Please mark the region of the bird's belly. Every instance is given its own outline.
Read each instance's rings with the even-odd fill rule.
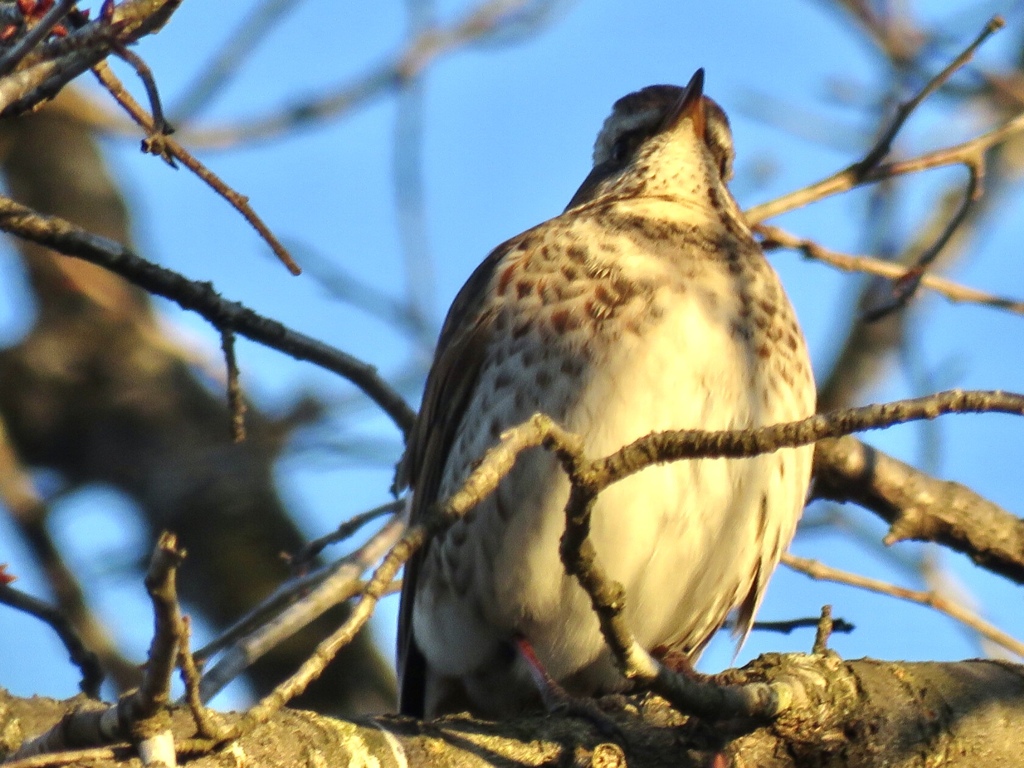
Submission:
[[[709,459],[682,461],[650,467],[604,490],[594,507],[591,539],[608,574],[626,588],[626,619],[643,647],[676,644],[688,648],[701,644],[750,589],[760,554],[759,536],[787,543],[802,507],[811,462],[808,448],[741,460]],[[555,680],[573,679],[582,694],[618,686],[587,595],[564,571],[558,552],[569,485],[553,456],[540,448],[526,452],[495,493],[433,546],[420,582],[440,584],[417,598],[413,630],[429,662],[443,675],[464,676],[489,665],[513,636],[525,636]],[[580,376],[501,401],[482,393],[471,407],[498,414],[503,430],[542,410],[582,437],[588,458],[602,457],[653,431],[687,428],[730,429],[787,421],[808,415],[813,403],[762,396],[763,372],[749,343],[711,315],[699,301],[679,301],[656,327],[647,327],[642,336],[624,333],[598,359],[590,358]],[[475,439],[459,448],[467,455],[481,456],[486,445]],[[443,579],[428,578],[427,571],[445,574]],[[561,367],[553,356],[552,372]]]

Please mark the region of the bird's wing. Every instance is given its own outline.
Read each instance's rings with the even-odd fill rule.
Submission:
[[[428,376],[420,412],[410,435],[406,453],[398,469],[396,487],[410,486],[413,490],[410,525],[421,521],[437,497],[449,451],[476,384],[493,321],[493,314],[483,310],[497,264],[528,232],[496,248],[476,269],[456,297],[442,328],[434,361]],[[412,616],[418,573],[429,544],[428,540],[405,565],[399,612],[397,649],[399,684],[399,712],[423,718],[426,663],[412,636]]]

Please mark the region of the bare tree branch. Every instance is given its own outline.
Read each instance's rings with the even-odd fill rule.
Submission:
[[[1024,659],[1024,643],[997,628],[967,608],[943,597],[932,591],[912,590],[880,580],[844,571],[811,559],[801,558],[786,552],[780,561],[790,568],[814,579],[835,582],[927,606],[956,620],[979,634]]]
[[[188,761],[193,768],[210,768],[237,763],[282,768],[308,763],[311,755],[329,765],[347,765],[357,760],[380,765],[485,767],[544,765],[573,765],[699,768],[722,765],[792,768],[827,765],[831,768],[875,768],[883,755],[891,768],[917,768],[924,760],[950,768],[1018,765],[1020,752],[1019,724],[1024,714],[1024,679],[1019,665],[980,660],[944,664],[842,660],[830,653],[820,655],[774,654],[726,675],[735,684],[789,685],[797,695],[792,717],[768,723],[740,719],[711,731],[706,724],[673,711],[658,696],[602,700],[602,709],[617,726],[623,740],[616,745],[590,719],[545,713],[501,722],[487,722],[459,715],[424,725],[395,715],[345,722],[294,709],[277,712],[257,731],[246,733],[221,751]],[[81,705],[79,701],[20,700],[0,692],[0,729],[8,733],[20,726],[29,738],[59,722]],[[120,760],[113,766],[129,768],[134,755],[129,749],[106,750],[81,756]],[[77,759],[77,755],[54,755],[49,762],[13,763],[10,768],[49,768]],[[176,718],[175,736],[186,737],[193,726],[186,712]],[[240,716],[231,714],[227,718],[237,724]]]
[[[936,479],[851,437],[820,441],[815,449],[814,496],[839,501],[852,501],[876,513],[890,524],[890,532],[885,541],[889,544],[904,540],[933,541],[967,555],[978,565],[1019,583],[1024,583],[1024,521],[958,483]]]
[[[48,247],[66,255],[79,257],[110,270],[152,293],[173,300],[185,309],[197,312],[220,330],[228,329],[301,360],[307,360],[348,379],[362,390],[388,414],[403,433],[407,433],[415,417],[407,403],[378,374],[375,368],[277,322],[261,316],[238,303],[225,300],[216,293],[210,284],[191,281],[176,273],[145,260],[123,245],[90,233],[59,217],[40,214],[8,198],[0,197],[0,229]]]
[[[140,677],[138,669],[121,655],[108,630],[90,608],[80,581],[70,566],[66,563],[46,526],[48,511],[28,472],[21,464],[10,440],[4,420],[0,419],[0,501],[8,510],[15,525],[46,575],[57,602],[54,608],[32,598],[20,600],[14,592],[7,591],[7,599],[0,597],[1,601],[28,611],[51,624],[70,653],[73,662],[82,669],[83,677],[80,686],[87,695],[97,695],[106,671],[120,690],[125,690],[138,684]],[[91,667],[95,663],[99,664],[98,670]]]
[[[161,157],[173,167],[175,159],[183,164],[235,208],[256,231],[279,259],[294,276],[300,274],[301,270],[288,251],[249,204],[248,199],[227,185],[223,180],[167,134],[167,126],[163,124],[162,115],[149,116],[127,91],[105,62],[99,62],[93,68],[96,77],[118,102],[148,134],[142,145],[144,151]]]
[[[66,36],[35,44],[31,50],[17,51],[8,64],[18,68],[0,79],[0,117],[10,117],[35,108],[41,101],[51,98],[69,82],[116,51],[161,28],[177,8],[182,0],[124,0],[119,4],[111,6],[111,14],[102,14],[96,19],[68,32]],[[56,6],[66,10],[67,3],[61,3]]]
[[[0,602],[37,618],[52,628],[66,648],[72,661],[80,670],[82,677],[79,685],[82,692],[91,697],[98,697],[104,677],[103,669],[96,654],[85,645],[72,624],[62,614],[60,610],[0,580]]]
[[[760,223],[754,230],[763,237],[762,245],[766,250],[782,247],[797,250],[808,258],[848,272],[860,272],[899,281],[906,278],[912,269],[900,264],[867,256],[848,255],[827,248],[811,240],[794,235],[778,227]],[[921,285],[956,303],[971,303],[1024,315],[1024,301],[1007,298],[966,286],[940,276],[925,272],[920,275]]]

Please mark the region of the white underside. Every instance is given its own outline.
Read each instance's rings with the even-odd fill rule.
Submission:
[[[682,461],[647,469],[607,489],[596,502],[591,538],[610,576],[626,587],[626,618],[641,645],[648,649],[691,637],[704,637],[748,592],[764,548],[758,541],[762,494],[767,495],[770,514],[764,537],[773,551],[790,538],[801,511],[810,470],[811,449],[805,448],[752,459]],[[469,568],[479,600],[461,600],[449,590],[420,593],[414,612],[414,634],[430,665],[441,675],[460,677],[473,674],[492,659],[496,646],[517,633],[527,637],[553,678],[562,680],[583,670],[584,688],[619,688],[587,597],[574,581],[566,577],[557,552],[569,486],[549,455],[538,448],[522,457],[516,471],[493,498],[479,506],[469,527],[486,526],[501,539],[468,535],[459,557],[459,569]],[[642,352],[637,336],[624,336],[581,392],[563,394],[574,403],[562,423],[584,437],[588,456],[603,456],[652,431],[686,428],[728,429],[790,421],[812,413],[813,402],[774,398],[764,407],[747,351],[699,301],[674,296],[660,324],[645,331]],[[509,400],[502,422],[509,426],[528,418],[537,408],[533,405],[517,413]],[[487,435],[456,447],[469,455],[482,455]],[[505,526],[498,519],[497,502],[517,510]],[[547,469],[548,483],[536,482],[541,465]],[[768,575],[776,562],[764,563]]]
[[[805,363],[794,386],[782,386],[757,355],[755,343],[730,330],[730,321],[739,316],[738,277],[721,262],[706,262],[698,280],[681,283],[680,265],[656,253],[645,253],[623,241],[612,261],[628,277],[640,277],[660,287],[651,300],[661,313],[656,322],[648,312],[641,334],[625,331],[594,353],[586,329],[565,335],[548,348],[548,359],[525,361],[524,350],[536,351],[541,343],[505,339],[501,365],[485,366],[466,411],[466,420],[496,415],[502,428],[512,427],[541,410],[557,417],[566,428],[583,436],[588,457],[604,456],[653,431],[688,428],[733,429],[792,421],[814,413],[814,393],[802,340],[795,356]],[[805,501],[813,449],[809,447],[748,459],[687,460],[646,469],[602,492],[594,509],[591,538],[607,573],[626,587],[626,619],[643,648],[680,644],[684,651],[703,641],[750,592],[756,578],[756,600],[793,533]],[[558,553],[569,484],[549,453],[537,448],[525,453],[496,493],[434,543],[422,567],[413,615],[413,633],[433,675],[461,678],[473,698],[485,699],[504,683],[482,680],[515,635],[525,636],[555,680],[571,678],[580,694],[621,688],[587,597],[575,581],[566,577]],[[439,495],[450,495],[465,480],[465,468],[482,456],[493,440],[486,428],[461,430],[451,448]],[[544,370],[551,385],[517,404],[511,388],[495,385],[500,370],[527,376]],[[658,202],[638,201],[631,209],[655,219],[673,215],[700,225],[705,214]],[[567,356],[586,360],[584,376],[577,380],[565,376],[559,365]],[[516,686],[532,687],[522,663],[507,673],[510,696]],[[753,280],[776,280],[765,264]],[[636,301],[622,312],[647,310]],[[515,511],[503,522],[499,510]],[[532,311],[525,301],[515,312]]]

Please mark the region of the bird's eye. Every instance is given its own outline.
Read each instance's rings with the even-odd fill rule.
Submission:
[[[609,159],[614,163],[619,164],[624,163],[633,153],[644,137],[643,131],[635,130],[624,132],[612,145]]]
[[[706,140],[708,148],[717,163],[721,179],[726,182],[732,177],[734,156],[731,135],[727,118],[718,106],[709,101]]]

